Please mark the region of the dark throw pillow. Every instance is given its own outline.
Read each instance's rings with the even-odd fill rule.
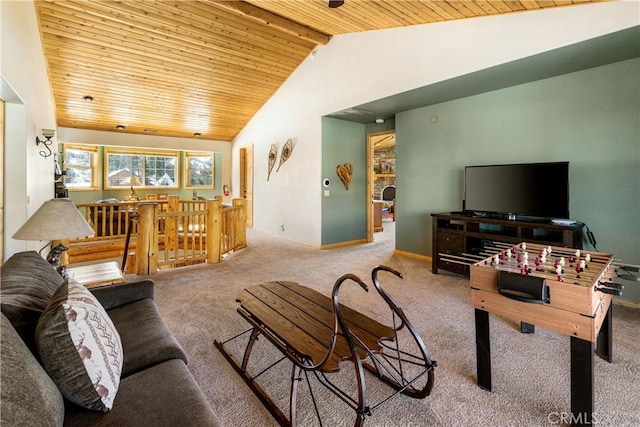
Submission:
[[[57,289],[65,281],[58,273],[41,255],[34,251],[28,251],[15,254],[7,260],[1,268],[0,293],[0,303],[2,311],[32,352],[35,352],[34,334],[38,320]]]

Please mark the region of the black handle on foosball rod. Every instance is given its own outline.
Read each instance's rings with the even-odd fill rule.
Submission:
[[[599,285],[607,288],[611,288],[621,290],[624,288],[624,285],[612,282],[601,282],[603,281],[599,282]]]
[[[618,289],[609,288],[605,287],[596,287],[596,290],[602,292],[606,294],[610,294],[616,296],[620,296],[622,295],[622,291]]]

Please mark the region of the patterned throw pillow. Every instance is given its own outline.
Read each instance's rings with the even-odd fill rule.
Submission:
[[[123,360],[122,346],[119,334],[104,309],[93,295],[81,284],[71,281],[62,285],[56,292],[39,320],[36,330],[36,344],[43,366],[66,398],[82,407],[105,412],[111,409],[119,386]]]

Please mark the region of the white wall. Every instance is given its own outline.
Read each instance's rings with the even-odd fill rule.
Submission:
[[[58,129],[58,139],[59,143],[67,143],[88,144],[112,146],[141,147],[180,150],[207,151],[218,152],[222,154],[222,185],[231,183],[231,152],[232,146],[231,142],[188,138],[182,138],[145,135],[103,131],[87,130],[62,127]]]
[[[30,1],[0,1],[0,74],[2,78],[2,89],[1,96],[6,100],[5,175],[4,179],[5,191],[5,226],[4,231],[5,257],[26,249],[38,249],[44,244],[40,242],[24,242],[11,239],[11,235],[47,200],[54,196],[54,157],[44,158],[37,153],[43,148],[35,145],[35,137],[40,134],[42,128],[56,129],[54,104],[49,86],[45,62],[38,29],[34,4]],[[53,147],[55,151],[55,137]]]
[[[326,46],[318,47],[316,56],[307,58],[234,140],[233,153],[235,159],[241,146],[254,144],[254,227],[316,245],[321,244],[321,201],[322,196],[321,173],[322,139],[321,116],[333,112],[493,66],[638,25],[638,1],[618,1],[511,14],[387,30],[336,36]],[[272,172],[270,182],[266,182],[268,153],[271,143],[278,143],[280,148],[288,138],[292,138],[296,144],[293,154],[278,173]],[[238,171],[234,166],[233,187],[237,190],[239,180]],[[285,231],[281,231],[281,224],[286,224]]]

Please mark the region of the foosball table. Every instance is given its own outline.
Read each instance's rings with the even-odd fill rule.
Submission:
[[[494,242],[491,249],[487,249],[487,257],[473,264],[470,270],[470,281],[475,318],[478,385],[484,389],[492,391],[489,315],[491,313],[521,322],[521,333],[533,333],[536,325],[570,336],[571,370],[571,413],[572,425],[591,425],[594,405],[594,353],[611,363],[612,355],[612,295],[619,295],[621,287],[612,282],[615,272],[612,255],[608,254],[534,244],[525,242],[515,245]]]

